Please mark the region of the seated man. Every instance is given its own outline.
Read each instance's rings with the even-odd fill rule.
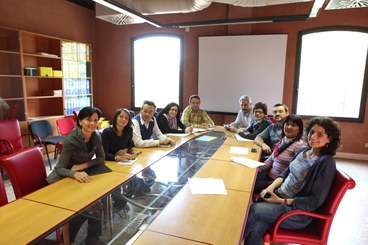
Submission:
[[[252,102],[250,97],[246,95],[244,95],[240,97],[239,101],[241,109],[238,113],[235,121],[229,124],[224,125],[225,129],[229,130],[233,132],[237,132],[240,128],[242,132],[243,130],[251,125],[252,121],[254,118],[253,113]]]
[[[132,121],[133,135],[133,142],[136,147],[152,147],[162,145],[175,145],[176,142],[172,139],[162,134],[154,117],[154,113],[156,109],[156,105],[151,101],[144,101],[141,110],[139,114],[134,117]]]
[[[284,121],[285,118],[289,115],[287,106],[279,103],[280,104],[276,104],[273,108],[274,118],[276,122],[268,126],[264,131],[257,135],[254,141],[254,142],[262,148],[262,155],[263,155],[261,159],[263,161],[267,159],[268,157],[272,152],[277,144],[280,140],[282,136],[282,125]]]
[[[184,110],[182,115],[181,120],[184,124],[186,127],[201,128],[207,128],[214,127],[214,123],[213,121],[204,110],[200,109],[200,97],[197,95],[192,95],[189,100],[189,104]]]

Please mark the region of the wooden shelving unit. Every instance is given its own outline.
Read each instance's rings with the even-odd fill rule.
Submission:
[[[20,54],[19,31],[10,28],[0,27],[0,120],[10,118],[17,118],[21,121],[25,121],[25,107],[23,91],[21,58]]]

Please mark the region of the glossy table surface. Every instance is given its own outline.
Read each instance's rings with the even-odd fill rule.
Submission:
[[[125,231],[130,224],[120,222],[111,206],[114,199],[110,194],[117,191],[127,198],[130,215],[144,215],[153,219],[145,223],[147,228],[133,244],[148,244],[144,241],[160,241],[160,244],[237,244],[241,238],[246,218],[256,170],[230,162],[230,157],[235,155],[231,152],[231,147],[237,147],[245,158],[259,159],[259,151],[253,154],[250,149],[256,146],[251,142],[237,142],[232,133],[216,127],[214,131],[194,134],[185,137],[171,136],[178,144],[169,148],[154,147],[150,148],[137,148],[133,150],[142,152],[132,165],[123,165],[108,161],[104,162],[113,172],[92,176],[91,183],[80,183],[70,178],[65,178],[61,180],[11,203],[0,209],[0,215],[7,210],[10,214],[6,216],[1,215],[1,220],[7,223],[20,208],[24,206],[24,212],[32,212],[31,219],[36,225],[41,217],[52,217],[38,228],[26,233],[24,241],[31,241],[59,227],[74,215],[86,215],[82,211],[98,202],[104,206],[104,220],[103,224],[108,235],[102,234],[105,242],[114,241],[119,244],[123,244],[128,240],[119,240],[120,238],[129,239]],[[188,178],[212,178],[223,179],[228,195],[192,195],[187,184]],[[6,237],[11,238],[11,234],[19,234],[23,228],[22,224],[16,229]],[[147,188],[143,193],[134,192],[142,186]],[[151,178],[152,183],[147,186],[147,176]],[[131,216],[133,224],[137,216]],[[21,222],[23,217],[14,220]],[[43,211],[38,213],[38,208]],[[29,225],[28,221],[23,223]]]
[[[19,199],[0,208],[0,244],[27,244],[42,236],[48,232],[54,227],[58,227],[76,213],[75,212],[27,200]]]
[[[110,172],[108,173],[91,176],[92,181],[88,183],[80,183],[74,179],[68,178],[63,179],[28,195],[23,197],[25,199],[34,201],[74,211],[79,211],[96,201],[110,192],[132,176],[131,175],[115,172]]]

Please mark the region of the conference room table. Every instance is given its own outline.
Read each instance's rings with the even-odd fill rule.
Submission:
[[[216,127],[213,131],[201,132],[182,137],[174,135],[170,136],[178,143],[171,147],[134,148],[134,151],[142,151],[132,165],[106,161],[105,165],[113,171],[106,173],[92,176],[92,181],[86,184],[82,184],[71,178],[65,178],[48,186],[12,202],[0,209],[1,224],[8,224],[12,232],[5,233],[1,228],[0,244],[21,244],[38,241],[60,228],[70,220],[78,215],[86,215],[86,210],[95,205],[104,205],[103,225],[104,229],[103,240],[110,244],[117,243],[121,244],[136,239],[133,244],[147,244],[146,241],[160,241],[160,244],[240,244],[249,207],[256,170],[230,161],[231,156],[242,156],[258,160],[260,149],[251,142],[239,142],[234,138],[234,134],[225,130],[221,127]],[[137,194],[125,197],[130,208],[129,212],[137,215],[144,214],[147,218],[143,229],[139,227],[130,237],[124,233],[127,225],[119,221],[113,211],[111,194],[118,191],[124,195],[125,187],[132,183],[144,183],[147,171],[154,176],[154,182],[148,193]],[[208,178],[223,179],[227,195],[196,195],[192,194],[188,184],[188,178]],[[240,151],[231,152],[231,147],[241,147]],[[34,226],[28,224],[30,220],[35,220]],[[25,222],[21,222],[26,217],[31,217]],[[252,148],[258,149],[255,153],[251,152]],[[38,226],[39,219],[43,226]],[[24,217],[22,213],[29,213]],[[241,150],[247,151],[245,155]]]

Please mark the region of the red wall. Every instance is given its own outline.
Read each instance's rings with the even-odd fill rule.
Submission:
[[[107,115],[111,116],[116,107],[123,106],[129,108],[131,104],[130,87],[131,74],[130,65],[130,39],[138,35],[150,33],[162,32],[177,33],[184,36],[184,84],[183,105],[187,105],[188,96],[198,92],[198,37],[209,35],[268,34],[288,33],[288,41],[285,74],[283,102],[292,107],[296,53],[296,46],[297,32],[301,30],[315,27],[337,25],[350,25],[368,27],[368,8],[361,9],[339,10],[322,11],[317,18],[301,21],[246,25],[239,25],[189,28],[189,33],[184,29],[158,29],[147,24],[143,24],[123,26],[115,26],[104,21],[96,20],[96,46],[95,55],[98,59],[95,63],[95,85],[95,101]],[[368,104],[364,123],[340,123],[342,130],[342,144],[340,151],[349,153],[368,154],[368,148],[364,148],[364,143],[368,142]],[[227,16],[234,18],[241,16],[249,16],[249,8],[240,9],[220,4],[212,4],[209,8],[201,12],[201,18],[221,19]],[[171,15],[155,17],[159,22],[178,22],[195,20],[199,13],[187,15]],[[211,115],[217,124],[227,123],[233,120],[234,116]],[[266,15],[272,14],[272,8],[265,8]],[[299,13],[305,13],[304,9],[300,9]],[[253,15],[263,14],[254,11]]]

